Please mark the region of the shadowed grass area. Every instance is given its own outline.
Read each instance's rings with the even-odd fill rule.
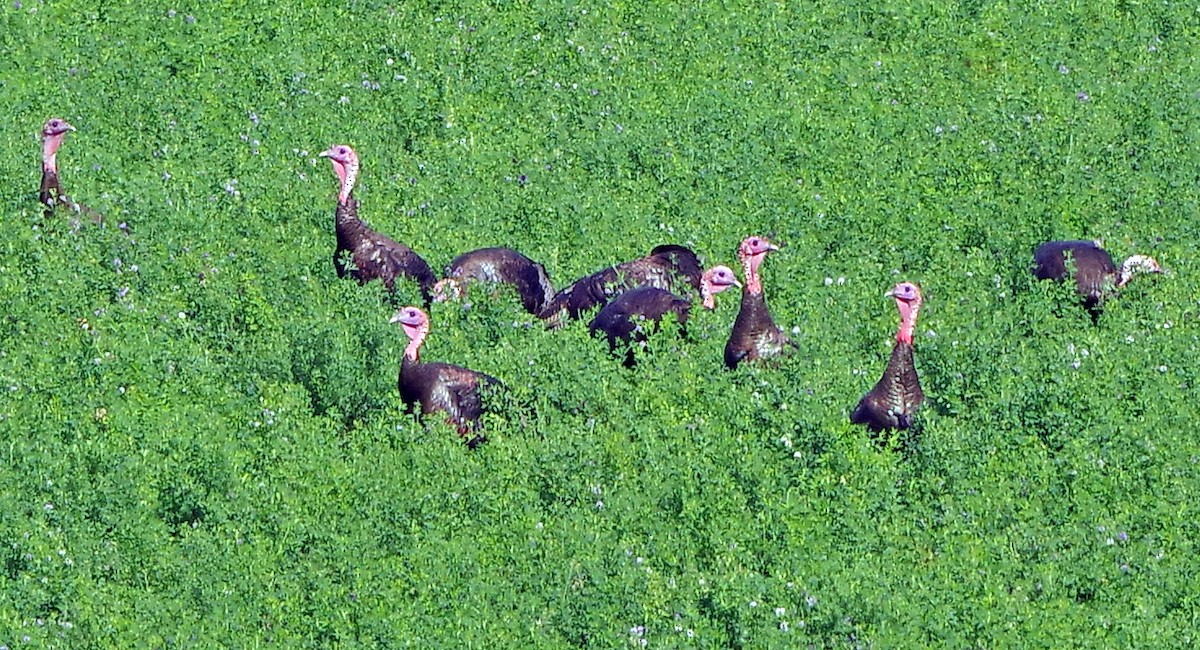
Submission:
[[[62,647],[1008,647],[1194,646],[1197,500],[1197,212],[1200,14],[1179,4],[958,2],[645,4],[465,3],[117,3],[21,0],[0,6],[0,103],[9,108],[0,147],[0,519],[0,645]],[[335,142],[353,144],[362,159],[360,216],[442,268],[461,251],[508,245],[545,264],[556,286],[669,242],[692,246],[707,264],[732,264],[741,237],[763,233],[785,245],[762,268],[772,315],[801,348],[777,364],[723,370],[722,351],[738,307],[732,292],[690,315],[686,340],[663,331],[629,371],[578,323],[548,332],[512,296],[473,286],[465,302],[435,304],[423,358],[465,365],[506,383],[505,409],[486,418],[489,443],[470,453],[437,417],[424,426],[402,411],[395,382],[405,336],[387,321],[396,306],[420,301],[415,285],[401,284],[396,295],[336,278],[331,262],[336,178],[317,153]],[[925,300],[914,340],[926,400],[915,451],[882,450],[847,415],[886,366],[897,314],[882,294],[901,278],[920,284]],[[1115,257],[1150,253],[1173,273],[1132,281],[1093,324],[1070,287],[1032,280],[1031,249],[1049,239],[1101,239]],[[57,158],[65,191],[108,217],[108,227],[72,227],[70,215],[45,216],[37,200],[40,125],[54,115],[75,124]]]

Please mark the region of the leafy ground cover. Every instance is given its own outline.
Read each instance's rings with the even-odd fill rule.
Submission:
[[[0,7],[0,100],[9,112],[0,136],[0,437],[0,645],[16,647],[1073,647],[1190,646],[1196,643],[1198,498],[1196,236],[1200,13],[1180,3],[702,3],[161,3],[17,2]],[[694,314],[691,342],[661,336],[628,372],[577,324],[553,333],[531,325],[516,302],[475,293],[469,305],[435,305],[427,357],[469,365],[506,381],[514,407],[488,421],[490,444],[469,453],[442,424],[420,425],[402,411],[394,384],[404,336],[387,321],[393,307],[418,295],[336,281],[331,264],[334,177],[315,152],[340,141],[362,154],[361,215],[441,267],[460,251],[508,244],[543,262],[559,284],[667,241],[691,245],[711,263],[730,263],[741,236],[767,232],[786,245],[763,266],[773,312],[802,348],[779,364],[722,371],[721,354],[737,299],[722,294],[716,312]],[[881,449],[846,417],[885,366],[896,312],[880,295],[899,278],[920,282],[926,296],[916,354],[928,398],[916,452]],[[1133,282],[1094,326],[1068,288],[1031,281],[1029,251],[1047,238],[1101,238],[1115,255],[1154,254],[1173,274]],[[58,158],[68,190],[134,234],[46,219],[36,202],[38,127],[52,115],[77,125]]]

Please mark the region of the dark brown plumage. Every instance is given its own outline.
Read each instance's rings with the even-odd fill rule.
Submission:
[[[648,332],[657,330],[662,318],[668,314],[674,314],[677,322],[682,326],[686,323],[691,305],[690,301],[665,290],[654,287],[637,287],[624,292],[603,306],[588,326],[592,336],[604,336],[608,341],[611,350],[616,351],[620,346],[633,342],[645,342]],[[734,286],[740,286],[732,270],[724,266],[717,266],[704,272],[702,277],[700,290],[703,306],[709,310],[715,307],[715,294]],[[631,368],[636,362],[631,347],[627,352],[624,365]]]
[[[738,259],[742,263],[745,280],[742,290],[741,306],[726,346],[724,355],[726,366],[733,369],[743,360],[752,360],[780,355],[789,347],[796,347],[788,336],[775,324],[768,310],[758,269],[768,253],[779,248],[762,237],[753,236],[745,239],[738,248]]]
[[[425,363],[420,361],[419,353],[430,326],[428,315],[417,307],[404,307],[390,321],[401,324],[410,341],[404,353],[398,380],[398,386],[401,398],[411,413],[419,406],[422,414],[440,412],[445,414],[447,422],[455,426],[472,449],[486,439],[478,432],[480,419],[484,411],[484,393],[490,387],[500,387],[500,382],[491,376],[452,364],[435,362]]]
[[[396,278],[411,277],[418,285],[427,304],[437,278],[428,264],[410,248],[372,229],[358,217],[358,202],[351,195],[359,170],[359,162],[356,152],[348,145],[335,145],[319,155],[330,159],[341,185],[335,215],[335,230],[337,242],[333,258],[335,269],[339,277],[351,276],[361,284],[377,279],[382,281],[389,290],[394,290]]]
[[[557,293],[540,315],[551,327],[559,327],[565,318],[578,319],[582,313],[607,303],[614,296],[635,287],[648,286],[665,290],[678,294],[686,292],[686,287],[690,286],[695,292],[699,290],[702,271],[698,258],[690,249],[677,245],[662,245],[654,248],[648,256],[607,268],[580,279]]]
[[[103,215],[71,198],[62,188],[57,167],[56,155],[64,140],[66,133],[77,130],[70,123],[60,118],[52,118],[45,123],[42,130],[43,144],[42,176],[39,192],[39,201],[45,208],[45,217],[51,218],[57,208],[73,214],[86,216],[95,223],[103,223]]]
[[[919,289],[913,283],[899,283],[886,295],[894,298],[900,313],[900,325],[888,365],[879,381],[860,401],[850,417],[852,423],[865,425],[872,433],[890,429],[906,429],[912,426],[912,416],[924,400],[924,395],[920,385],[913,358],[913,333],[917,316],[922,300]]]
[[[1066,280],[1069,276],[1068,258],[1073,265],[1076,287],[1085,304],[1095,315],[1105,299],[1117,289],[1128,283],[1135,271],[1163,272],[1155,258],[1142,255],[1135,255],[1127,258],[1119,269],[1115,265],[1110,254],[1096,243],[1089,241],[1050,241],[1035,247],[1033,273],[1039,279]]]
[[[466,282],[475,281],[510,285],[516,290],[524,308],[532,314],[540,314],[555,294],[544,267],[521,253],[510,248],[496,247],[480,249],[462,254],[452,260],[446,271],[446,278],[435,285],[434,296],[438,301],[461,296]]]

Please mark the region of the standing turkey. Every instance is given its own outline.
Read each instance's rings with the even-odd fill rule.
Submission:
[[[500,382],[491,376],[455,365],[436,362],[424,363],[419,360],[420,349],[430,329],[429,315],[417,307],[410,306],[402,309],[393,316],[390,322],[400,323],[409,339],[402,361],[398,381],[399,394],[411,414],[419,405],[422,415],[437,412],[443,412],[448,423],[455,426],[471,449],[485,441],[484,435],[478,433],[480,419],[484,411],[484,394],[489,387],[500,388]]]
[[[397,277],[409,277],[417,283],[426,302],[429,302],[436,277],[428,264],[410,248],[372,229],[358,217],[358,201],[351,196],[359,171],[359,160],[355,151],[348,145],[336,145],[318,155],[329,159],[340,181],[340,188],[335,215],[336,250],[332,259],[339,278],[348,275],[363,284],[376,279],[381,280],[389,290],[394,290]],[[346,264],[346,257],[350,258],[350,265]]]
[[[739,247],[737,256],[742,265],[746,283],[742,287],[741,306],[724,353],[726,366],[732,369],[745,360],[753,360],[781,355],[788,346],[795,347],[795,343],[777,326],[770,315],[764,294],[759,269],[767,254],[779,248],[763,237],[752,236],[743,240]]]
[[[648,334],[645,323],[652,323],[656,331],[662,318],[672,312],[681,327],[685,324],[689,314],[691,302],[668,291],[654,287],[637,287],[619,295],[603,307],[589,325],[592,336],[606,336],[611,350],[615,351],[621,346],[633,342],[644,342]],[[716,266],[704,272],[701,279],[700,292],[703,307],[710,310],[715,308],[715,295],[733,286],[741,286],[732,270],[725,266]],[[636,362],[632,348],[627,351],[624,363],[625,367],[632,367]]]
[[[535,315],[540,314],[555,294],[544,267],[512,248],[495,247],[467,252],[453,259],[446,271],[446,279],[437,282],[433,290],[435,302],[462,296],[467,281],[479,281],[497,284],[509,284],[516,290],[525,309]]]
[[[45,215],[48,219],[53,216],[55,209],[62,209],[77,215],[82,213],[95,223],[103,223],[103,215],[73,200],[62,188],[57,167],[57,152],[62,145],[67,133],[77,129],[65,120],[60,118],[52,118],[44,124],[42,131],[43,146],[42,161],[42,176],[39,194],[39,201],[46,208]]]
[[[1126,259],[1118,270],[1114,264],[1111,255],[1096,243],[1089,241],[1050,241],[1035,247],[1033,274],[1039,279],[1066,280],[1069,276],[1068,257],[1074,265],[1076,288],[1094,318],[1098,317],[1103,301],[1130,281],[1136,271],[1162,273],[1162,269],[1154,258],[1143,255],[1134,255]]]
[[[699,291],[702,272],[699,260],[693,251],[683,246],[675,245],[661,245],[654,248],[648,256],[607,268],[580,279],[557,293],[539,316],[552,328],[560,327],[566,318],[577,319],[582,313],[599,306],[603,306],[616,295],[633,288],[643,286],[653,287],[679,294],[686,291],[685,287],[690,286],[694,291]]]
[[[913,358],[913,336],[917,315],[923,300],[917,285],[902,281],[884,296],[894,298],[900,315],[900,324],[889,362],[880,380],[860,401],[850,417],[852,423],[866,425],[869,431],[877,433],[886,429],[906,429],[912,426],[912,416],[924,400],[924,395],[920,385]]]

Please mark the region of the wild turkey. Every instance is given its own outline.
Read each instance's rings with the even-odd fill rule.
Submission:
[[[1129,282],[1136,271],[1161,273],[1162,269],[1154,258],[1143,255],[1134,255],[1126,259],[1118,271],[1109,253],[1093,241],[1050,241],[1035,247],[1033,272],[1038,279],[1066,280],[1069,274],[1067,262],[1068,256],[1074,265],[1076,287],[1086,306],[1096,318],[1105,298]]]
[[[611,350],[615,351],[621,346],[630,342],[644,342],[647,334],[642,323],[653,322],[656,330],[662,318],[672,312],[681,326],[685,324],[691,307],[690,301],[665,290],[654,287],[636,287],[619,295],[603,307],[589,325],[592,336],[606,336]],[[715,295],[733,286],[741,286],[730,268],[723,266],[714,266],[702,275],[700,290],[703,308],[711,309],[715,308]],[[628,368],[636,364],[632,349],[628,349],[624,363]]]
[[[397,277],[409,277],[417,283],[427,304],[430,300],[432,288],[437,278],[428,264],[410,248],[372,229],[358,217],[358,201],[351,196],[359,171],[359,160],[355,151],[348,145],[336,145],[318,155],[329,159],[340,181],[340,188],[335,215],[336,248],[333,258],[335,269],[339,277],[351,276],[361,284],[377,279],[381,280],[389,290],[393,290]],[[346,257],[350,258],[350,265],[346,264]]]
[[[69,212],[86,216],[95,223],[102,223],[104,218],[101,214],[74,200],[63,191],[58,173],[56,155],[64,140],[67,133],[77,129],[65,120],[60,118],[52,118],[44,124],[42,131],[43,143],[42,177],[39,193],[39,202],[46,208],[45,215],[48,219],[53,216],[55,209],[63,209]]]
[[[742,288],[741,306],[724,353],[726,366],[732,370],[743,360],[752,360],[781,355],[787,346],[796,346],[774,322],[768,310],[758,269],[768,252],[778,250],[777,246],[762,237],[752,236],[743,240],[738,251],[738,258],[743,267],[745,282]]]
[[[906,429],[912,426],[912,416],[921,404],[924,398],[913,360],[913,334],[922,299],[918,286],[902,281],[884,296],[894,298],[900,314],[900,324],[889,362],[880,380],[860,401],[850,417],[852,423],[866,425],[869,431],[877,433],[886,429]]]
[[[462,296],[465,283],[471,280],[512,285],[517,292],[525,309],[532,314],[540,314],[553,296],[553,290],[544,267],[517,251],[510,248],[497,247],[481,249],[462,254],[452,260],[446,271],[446,279],[437,282],[433,290],[435,302]]]
[[[410,341],[405,350],[398,379],[399,394],[410,412],[414,412],[419,405],[422,415],[442,411],[448,422],[456,427],[471,449],[486,440],[477,432],[484,409],[484,394],[489,387],[500,388],[500,382],[491,376],[455,365],[435,362],[422,363],[419,358],[420,349],[430,329],[429,315],[417,307],[410,306],[400,309],[389,322],[400,323]]]
[[[607,303],[612,297],[635,287],[648,286],[666,290],[677,294],[685,292],[685,287],[690,285],[694,291],[699,291],[702,271],[699,261],[694,252],[684,246],[674,245],[661,245],[654,248],[648,256],[607,268],[580,279],[557,293],[539,316],[552,328],[561,326],[565,316],[572,319],[579,318],[582,313]]]

